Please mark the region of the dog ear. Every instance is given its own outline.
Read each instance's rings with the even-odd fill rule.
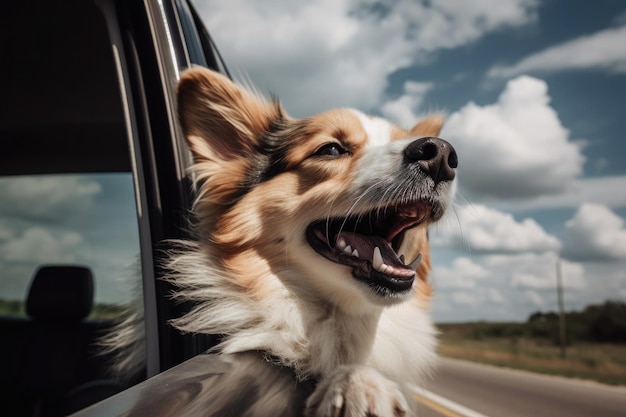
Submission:
[[[270,102],[240,87],[221,74],[202,68],[194,68],[184,72],[178,85],[178,110],[181,124],[186,137],[197,162],[204,160],[215,160],[228,161],[237,159],[254,151],[261,134],[269,128],[272,121],[284,116],[280,104]]]
[[[410,131],[412,136],[425,136],[438,137],[442,128],[444,121],[444,117],[441,115],[431,115],[417,123]]]

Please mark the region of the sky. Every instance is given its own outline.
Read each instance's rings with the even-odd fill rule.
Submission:
[[[330,0],[314,1],[194,0],[196,6],[231,72],[237,79],[254,85],[260,92],[277,95],[291,116],[303,117],[336,107],[352,107],[410,127],[427,113],[444,112],[447,118],[441,135],[455,146],[459,155],[458,190],[453,210],[430,234],[434,263],[432,277],[435,294],[432,308],[435,321],[525,320],[531,312],[557,310],[556,279],[557,262],[562,268],[566,311],[609,300],[626,301],[626,144],[622,127],[626,106],[626,3],[619,0],[582,1],[578,0],[404,0],[374,1]]]
[[[136,264],[139,253],[139,235],[132,177],[130,173],[99,173],[95,174],[60,174],[40,176],[34,175],[0,177],[0,300],[26,300],[29,286],[37,268],[42,265],[85,265],[91,269],[95,284],[95,302],[124,303],[132,300],[136,286]]]
[[[303,117],[337,107],[352,107],[409,128],[427,113],[444,112],[447,118],[441,136],[453,144],[459,154],[458,193],[449,214],[431,231],[434,299],[431,307],[436,322],[480,320],[522,321],[535,311],[553,311],[557,309],[556,268],[562,266],[566,310],[577,310],[608,299],[626,301],[626,144],[623,125],[626,106],[626,2],[619,0],[567,0],[391,0],[387,1],[325,0],[315,1],[193,0],[233,76],[265,93],[277,95],[291,116]],[[132,179],[129,173],[9,177],[0,180],[0,299],[25,299],[29,282],[37,266],[47,263],[80,263],[93,267],[97,302],[123,302],[132,299],[132,271],[139,247]]]

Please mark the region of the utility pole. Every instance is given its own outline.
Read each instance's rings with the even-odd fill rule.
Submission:
[[[559,309],[559,337],[561,359],[566,357],[566,322],[564,310],[563,293],[562,270],[561,263],[561,259],[557,258],[556,264],[557,286],[557,293]]]

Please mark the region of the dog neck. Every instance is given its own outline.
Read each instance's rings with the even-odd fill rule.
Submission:
[[[341,365],[365,364],[370,356],[382,308],[376,307],[357,313],[344,311],[336,306],[313,299],[305,299],[296,296],[276,277],[270,274],[262,277],[270,282],[271,291],[266,292],[263,297],[250,297],[246,290],[230,279],[228,273],[215,265],[219,265],[198,243],[180,242],[180,250],[170,254],[169,268],[171,272],[168,279],[181,289],[175,295],[183,299],[203,300],[185,316],[172,321],[173,325],[184,332],[226,335],[216,350],[226,353],[238,353],[248,351],[265,351],[273,361],[280,357],[280,364],[292,368],[300,379],[327,375]]]
[[[341,365],[354,364],[365,364],[370,356],[382,309],[378,308],[373,308],[366,313],[357,315],[351,314],[331,305],[321,308],[317,305],[303,307],[303,315],[312,312],[304,321],[309,345],[310,365],[311,371],[316,374],[327,375]]]

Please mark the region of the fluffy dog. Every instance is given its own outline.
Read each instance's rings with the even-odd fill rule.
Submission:
[[[291,371],[298,381],[309,381],[312,387],[303,413],[312,416],[400,416],[411,412],[402,387],[419,382],[434,361],[435,333],[428,314],[430,260],[427,227],[442,217],[452,198],[457,157],[452,145],[437,137],[443,121],[439,116],[429,117],[407,131],[384,120],[350,109],[334,110],[304,119],[291,119],[277,101],[269,101],[210,70],[195,68],[184,73],[178,87],[178,105],[181,124],[194,158],[193,173],[198,192],[195,208],[197,242],[182,243],[169,261],[170,279],[179,289],[175,297],[196,302],[195,309],[172,323],[181,331],[223,335],[217,350],[224,354],[263,353],[255,357]]]

